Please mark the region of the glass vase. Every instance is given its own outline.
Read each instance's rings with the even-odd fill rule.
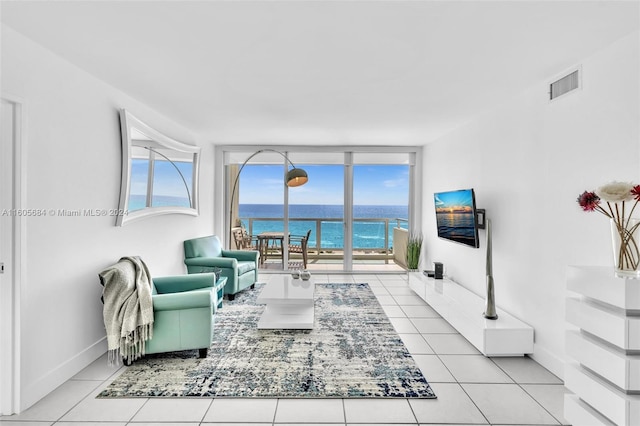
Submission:
[[[640,219],[631,218],[620,223],[613,219],[610,220],[612,237],[614,264],[616,275],[624,277],[640,278]]]

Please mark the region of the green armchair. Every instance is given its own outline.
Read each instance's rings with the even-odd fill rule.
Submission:
[[[227,282],[224,288],[224,292],[228,297],[232,301],[237,293],[249,287],[254,288],[258,278],[258,264],[259,252],[252,250],[226,250],[222,248],[220,240],[217,236],[213,235],[184,241],[185,264],[189,274],[194,274],[210,272],[217,268],[221,268],[221,276],[227,278]]]
[[[152,279],[152,296],[154,316],[153,337],[146,341],[146,353],[150,354],[174,351],[198,349],[200,358],[205,358],[211,344],[214,324],[214,314],[219,304],[216,286],[224,285],[223,280],[217,282],[214,272],[209,274],[157,277]]]

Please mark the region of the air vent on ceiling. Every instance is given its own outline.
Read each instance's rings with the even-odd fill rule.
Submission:
[[[553,100],[578,88],[580,84],[579,75],[579,69],[551,83],[550,84],[550,100]]]

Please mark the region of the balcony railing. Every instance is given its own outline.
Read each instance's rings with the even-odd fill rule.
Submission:
[[[402,218],[353,218],[353,246],[354,258],[366,255],[377,255],[375,259],[391,260],[393,251],[393,226],[407,229],[407,220]],[[310,228],[312,230],[308,244],[309,258],[327,257],[333,255],[342,258],[344,247],[344,218],[289,218],[289,234],[294,235],[305,235]],[[256,235],[262,232],[283,232],[283,218],[252,217],[250,218],[240,218],[251,235]]]

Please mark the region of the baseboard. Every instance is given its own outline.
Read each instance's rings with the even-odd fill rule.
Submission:
[[[542,347],[534,343],[534,353],[530,357],[561,379],[564,379],[565,360],[562,358]]]
[[[65,362],[61,364],[34,382],[29,384],[25,383],[21,385],[23,390],[20,400],[20,410],[21,412],[27,409],[78,373],[93,362],[107,351],[106,335],[81,352]]]

